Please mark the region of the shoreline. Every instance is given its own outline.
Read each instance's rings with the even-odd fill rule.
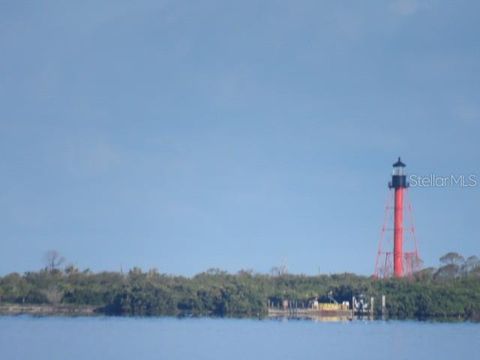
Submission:
[[[5,304],[0,304],[0,316],[19,316],[23,315],[45,317],[65,316],[66,317],[98,316],[127,317],[152,317],[156,318],[167,317],[186,318],[184,317],[203,318],[226,318],[283,320],[289,319],[294,320],[305,320],[327,322],[360,320],[379,321],[393,321],[444,322],[448,323],[453,322],[461,322],[480,323],[480,318],[440,317],[417,318],[375,317],[349,316],[343,316],[344,314],[313,315],[311,314],[282,314],[278,313],[274,314],[270,313],[263,316],[221,316],[203,315],[187,316],[179,314],[175,315],[136,316],[132,315],[110,315],[105,313],[102,308],[97,306],[61,304],[63,305],[39,304]]]
[[[17,315],[52,316],[87,316],[100,315],[99,308],[92,306],[64,305],[34,304],[0,304],[0,316],[9,315],[13,316]]]

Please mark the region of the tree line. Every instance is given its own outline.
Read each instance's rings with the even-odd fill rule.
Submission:
[[[480,260],[475,256],[465,258],[457,253],[449,253],[441,257],[439,268],[428,268],[418,272],[411,279],[378,279],[349,273],[311,276],[290,274],[285,271],[273,271],[270,275],[243,270],[233,274],[217,269],[211,269],[191,277],[163,274],[154,269],[145,272],[136,267],[126,272],[94,272],[79,269],[71,265],[62,267],[65,261],[57,252],[49,252],[46,265],[42,270],[23,274],[13,273],[0,277],[0,303],[65,305],[78,306],[86,305],[95,307],[99,313],[111,315],[160,316],[229,316],[262,317],[267,314],[267,304],[290,300],[298,304],[307,304],[313,297],[328,302],[330,293],[338,301],[351,301],[352,296],[376,297],[375,312],[381,314],[379,298],[385,294],[388,315],[393,318],[437,318],[480,319]]]

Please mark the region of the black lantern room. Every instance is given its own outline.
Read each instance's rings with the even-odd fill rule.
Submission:
[[[405,169],[406,165],[406,164],[402,162],[400,156],[397,161],[393,165],[393,169],[392,180],[389,184],[389,188],[395,188],[393,189],[403,188],[407,188],[409,185],[406,179]]]

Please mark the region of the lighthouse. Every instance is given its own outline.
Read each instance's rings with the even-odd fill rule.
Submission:
[[[420,270],[422,262],[418,254],[417,244],[413,222],[412,208],[407,195],[409,185],[405,171],[406,165],[399,156],[398,159],[393,165],[393,170],[391,180],[387,185],[390,191],[385,210],[385,217],[378,249],[375,267],[375,277],[392,277],[401,278],[407,276],[412,276],[414,272]],[[388,231],[393,231],[393,236],[385,236]],[[393,228],[391,224],[393,214]]]
[[[393,165],[393,170],[392,179],[389,184],[389,188],[394,190],[394,230],[393,228],[394,236],[393,256],[394,264],[394,277],[403,277],[404,273],[403,264],[404,255],[403,254],[403,224],[404,202],[404,191],[409,185],[406,179],[405,169],[406,165],[402,162],[400,156],[397,161]]]

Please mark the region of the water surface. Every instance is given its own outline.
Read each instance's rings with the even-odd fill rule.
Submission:
[[[327,323],[293,320],[285,321],[269,320],[145,318],[124,318],[96,317],[84,318],[19,316],[21,317],[0,317],[0,359],[66,360],[89,359],[177,359],[181,360],[204,359],[357,359],[393,359],[477,359],[480,347],[480,324],[464,323],[451,323],[359,321]]]

